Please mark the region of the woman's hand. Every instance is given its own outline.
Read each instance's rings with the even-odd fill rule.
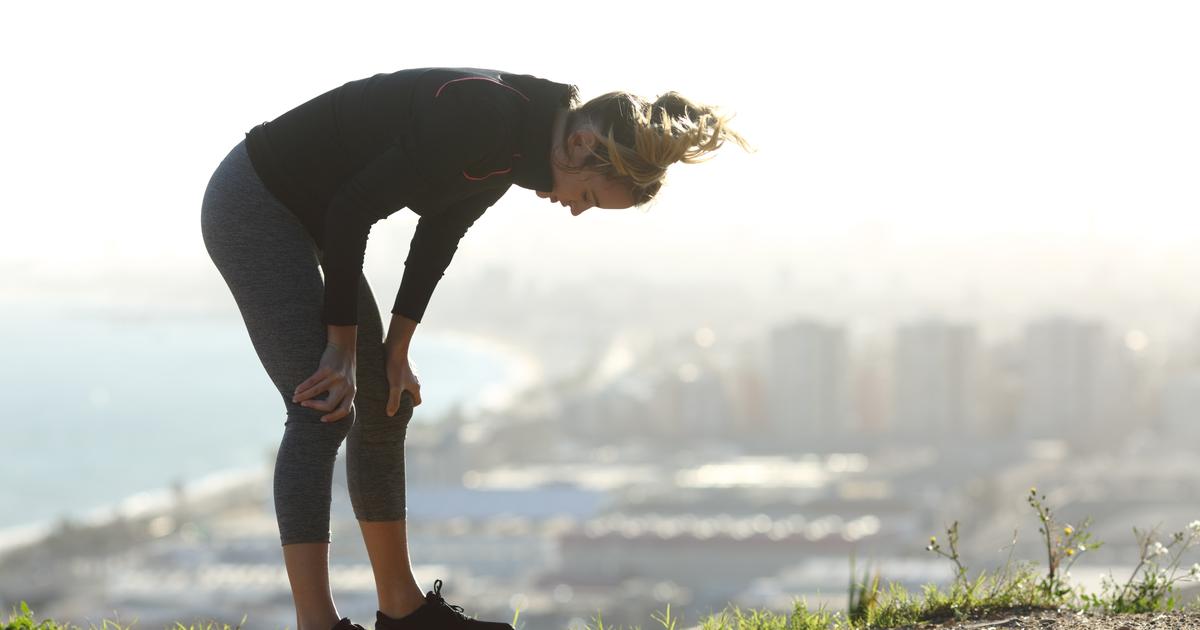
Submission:
[[[421,401],[420,390],[420,385],[417,375],[412,369],[406,353],[395,353],[389,352],[387,356],[387,364],[386,371],[389,388],[388,400],[386,408],[386,412],[389,417],[395,415],[399,409],[402,391],[408,390],[412,398],[414,407],[420,405]]]
[[[321,418],[322,422],[331,422],[338,421],[349,415],[356,393],[356,360],[354,347],[345,348],[328,342],[316,372],[297,387],[294,393],[293,402],[299,402],[302,406],[323,411],[333,411]],[[309,400],[326,390],[330,393],[324,400]]]

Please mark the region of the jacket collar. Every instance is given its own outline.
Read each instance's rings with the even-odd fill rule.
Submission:
[[[520,157],[513,162],[513,182],[524,188],[537,191],[553,191],[553,173],[550,161],[550,155],[555,114],[560,109],[570,108],[570,85],[551,81],[528,75],[505,74],[501,75],[504,81],[517,88],[529,98],[519,133]]]

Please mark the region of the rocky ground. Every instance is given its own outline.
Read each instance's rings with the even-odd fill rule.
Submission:
[[[1177,611],[1133,614],[1109,615],[1040,609],[1014,609],[1008,611],[995,613],[984,618],[958,622],[928,623],[900,627],[893,630],[999,630],[1003,629],[1074,630],[1149,630],[1200,629],[1200,609]]]

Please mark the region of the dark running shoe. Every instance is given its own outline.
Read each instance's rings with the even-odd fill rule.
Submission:
[[[449,604],[440,594],[442,579],[436,579],[433,591],[427,592],[425,603],[414,611],[400,618],[392,618],[377,610],[376,630],[514,630],[509,623],[484,621],[468,617],[464,613],[464,609],[460,606]]]
[[[351,622],[350,618],[344,617],[330,630],[366,630],[362,626]]]

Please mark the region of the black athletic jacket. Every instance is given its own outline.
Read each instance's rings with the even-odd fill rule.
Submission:
[[[514,184],[532,190],[551,191],[554,183],[549,158],[553,118],[558,108],[567,108],[571,85],[486,68],[411,68],[351,81],[320,95],[246,132],[246,147],[255,169],[271,193],[296,214],[320,248],[325,284],[322,324],[357,325],[357,291],[371,225],[406,206],[419,215],[392,312],[419,322],[436,287],[469,227]]]

